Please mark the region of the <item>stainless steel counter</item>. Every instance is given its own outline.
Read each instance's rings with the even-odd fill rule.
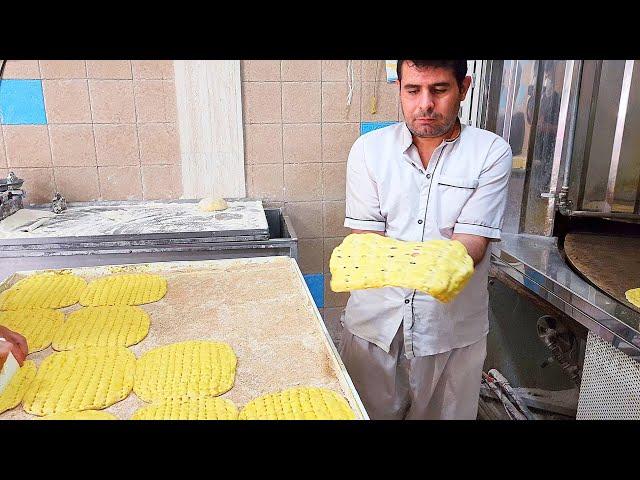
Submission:
[[[534,293],[552,304],[597,335],[636,360],[640,359],[640,314],[608,296],[585,281],[566,264],[559,251],[556,237],[548,237],[518,234],[503,234],[502,241],[494,243],[492,247],[492,264]]]

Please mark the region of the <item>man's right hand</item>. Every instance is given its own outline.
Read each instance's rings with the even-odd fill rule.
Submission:
[[[28,353],[28,348],[26,340],[24,336],[3,326],[0,326],[0,338],[4,338],[5,340],[0,340],[0,368],[2,368],[10,351],[21,367]]]

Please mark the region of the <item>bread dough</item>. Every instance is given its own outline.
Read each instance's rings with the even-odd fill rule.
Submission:
[[[14,375],[9,382],[5,389],[0,395],[0,413],[15,407],[22,401],[25,394],[31,383],[36,376],[36,364],[32,361],[26,361],[18,371]]]
[[[640,288],[634,288],[636,289],[631,289],[625,292],[625,295],[628,301],[634,305],[638,307],[640,307]]]
[[[203,396],[215,396],[220,395],[230,390],[234,383],[237,358],[231,347],[227,343],[208,341],[186,341],[155,348],[145,353],[137,360],[134,387],[134,391],[138,397],[147,402],[154,402],[179,398],[197,398]]]
[[[230,400],[213,397],[201,397],[192,399],[174,399],[140,408],[131,416],[132,420],[237,420],[238,416],[238,409]]]
[[[449,302],[462,290],[474,272],[474,265],[463,244],[459,241],[443,240],[431,240],[423,242],[414,242],[402,241],[371,233],[369,234],[350,234],[333,251],[330,258],[331,288],[334,292],[345,292],[359,289],[376,288],[391,286],[420,290],[443,302]]]
[[[22,335],[26,338],[29,351],[31,353],[46,349],[50,345],[55,334],[64,325],[64,313],[50,309],[32,309],[30,310],[20,310],[0,312],[0,324]]]
[[[66,320],[56,332],[51,346],[56,350],[72,350],[76,348],[90,346],[118,346],[127,347],[138,343],[145,338],[148,333],[150,325],[149,315],[140,307],[130,306],[105,306],[101,307],[84,307],[68,315]]]
[[[81,293],[86,287],[86,281],[75,275],[65,272],[44,272],[46,273],[35,274],[20,280],[10,288],[0,293],[0,310],[15,310],[39,308],[44,309],[56,309],[72,305],[78,302]]]
[[[123,347],[85,347],[70,351],[53,353],[42,362],[35,378],[24,396],[23,407],[26,413],[41,416],[57,413],[105,408],[127,397],[132,390],[135,372],[136,359],[133,353]]]
[[[80,295],[80,303],[84,306],[106,306],[129,305],[137,305],[155,302],[163,298],[167,290],[167,282],[165,278],[159,275],[142,273],[143,274],[121,274],[104,277],[92,281]]]
[[[228,208],[228,204],[223,198],[219,197],[208,197],[202,199],[198,204],[199,210],[205,212],[219,211],[224,210]]]
[[[348,420],[355,419],[355,414],[343,397],[335,392],[326,388],[308,387],[297,387],[259,397],[251,401],[240,411],[239,420]]]
[[[86,410],[84,411],[63,412],[42,417],[38,420],[117,420],[116,416],[108,412],[97,410]]]

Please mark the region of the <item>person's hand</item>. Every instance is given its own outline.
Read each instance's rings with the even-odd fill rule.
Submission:
[[[5,341],[0,341],[0,345],[3,345],[3,351],[8,347],[2,344],[8,344],[9,350],[13,355],[21,367],[28,353],[28,346],[25,337],[20,334],[0,325],[0,338],[5,338]],[[1,361],[2,367],[8,355],[4,355]]]

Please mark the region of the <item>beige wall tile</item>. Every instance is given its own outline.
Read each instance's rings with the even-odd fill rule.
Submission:
[[[28,205],[50,203],[55,193],[55,186],[53,172],[53,168],[12,168],[11,170],[20,178],[24,180],[23,188],[26,190],[27,194],[23,201]]]
[[[284,123],[311,123],[321,121],[321,82],[290,83],[282,83],[282,118]]]
[[[3,125],[3,131],[8,167],[14,169],[20,167],[26,168],[43,167],[52,167],[49,139],[49,135],[47,125]]]
[[[97,166],[96,158],[94,134],[92,125],[88,124],[56,125],[49,125],[49,131],[51,146],[52,160],[54,167]],[[94,169],[96,176],[96,184],[97,182],[97,170]]]
[[[142,173],[144,189],[144,198],[151,200],[176,200],[180,198],[182,194],[181,167],[178,165],[146,165],[142,167]]]
[[[298,241],[299,255],[298,263],[302,272],[305,274],[310,273],[323,273],[323,240],[321,239],[303,239]]]
[[[86,60],[87,76],[88,78],[101,79],[132,79],[131,62],[128,60]]]
[[[282,150],[282,128],[281,124],[244,124],[245,150],[246,164],[282,163],[283,159]]]
[[[101,125],[95,124],[94,128],[96,145],[97,163],[100,166],[131,166],[140,164],[138,137],[135,124],[123,124],[117,125],[107,124]]]
[[[246,60],[241,62],[241,77],[243,81],[280,81],[281,78],[280,73],[280,60]]]
[[[98,180],[98,171],[97,167],[76,167],[58,167],[54,168],[54,174],[58,192],[62,194],[66,200],[71,202],[78,201],[95,201],[100,199],[100,192]]]
[[[345,307],[350,296],[349,292],[332,292],[330,285],[330,280],[331,276],[329,272],[324,278],[325,287],[324,298],[324,304],[326,308],[335,307]]]
[[[282,81],[321,81],[321,60],[282,60]]]
[[[323,122],[360,122],[360,83],[356,82],[353,86],[351,105],[347,105],[348,85],[344,82],[322,82],[322,118]]]
[[[263,199],[273,201],[284,201],[283,164],[261,164],[259,165],[248,165],[247,172],[247,191],[249,197]]]
[[[64,123],[91,123],[92,121],[89,97],[89,90],[86,80],[43,80],[42,82],[47,119],[49,124]]]
[[[84,60],[39,60],[41,76],[42,79],[82,79],[86,78],[86,69]]]
[[[180,153],[179,138],[177,128],[174,123],[150,123],[150,124],[137,124],[140,148],[140,160],[142,165],[149,164],[180,164]]]
[[[135,79],[173,79],[174,77],[173,60],[131,60],[133,77]]]
[[[345,200],[346,192],[346,162],[342,162],[340,163],[322,163],[323,172],[322,176],[323,180],[323,200]]]
[[[323,245],[323,273],[330,273],[330,261],[331,255],[334,249],[344,240],[343,236],[339,237],[325,237]]]
[[[106,166],[104,167],[98,167],[98,172],[100,185],[100,189],[102,200],[139,200],[143,199],[141,177],[141,171],[139,166]],[[157,180],[162,182],[162,179]]]
[[[377,81],[382,82],[386,82],[386,75],[385,60],[363,60],[362,63],[362,78],[363,82],[372,82]]]
[[[325,122],[322,126],[322,158],[323,162],[337,162],[341,163],[347,161],[349,153],[354,142],[359,136],[359,124],[355,123],[333,124]]]
[[[7,60],[3,74],[3,79],[40,79],[40,74],[38,60]]]
[[[322,199],[322,164],[318,163],[309,163],[305,164],[284,164],[284,171],[285,201],[305,201],[318,200]]]
[[[169,122],[176,121],[176,101],[174,84],[172,81],[154,80],[138,80],[134,81],[135,103],[138,122]]]
[[[343,226],[345,217],[345,201],[324,201],[323,206],[324,234],[328,237],[337,237],[346,235],[350,233],[350,229],[348,229]]]
[[[7,166],[6,156],[4,142],[4,137],[1,126],[0,129],[0,169],[5,169]],[[7,175],[0,175],[1,176],[3,177]]]
[[[348,81],[348,72],[347,70],[348,60],[322,60],[322,81]],[[354,81],[359,83],[361,76],[361,68],[362,60],[352,60]]]
[[[311,124],[283,124],[283,135],[284,163],[304,163],[317,162],[321,161],[322,156],[321,151],[321,123],[315,123]]]
[[[284,209],[284,214],[289,216],[295,232],[299,238],[317,238],[322,237],[323,233],[322,218],[322,202],[295,202],[291,203],[286,203]]]
[[[381,82],[364,82],[362,88],[363,95],[361,105],[361,121],[394,121],[398,120],[398,89],[396,85],[392,84],[388,84]],[[371,110],[372,98],[377,93],[376,113],[372,115]],[[377,92],[375,90],[377,85]]]
[[[128,80],[89,80],[89,86],[93,119],[93,123],[133,123],[136,121],[132,82]]]
[[[246,123],[279,123],[282,121],[281,106],[281,84],[273,82],[242,82],[243,121]]]

